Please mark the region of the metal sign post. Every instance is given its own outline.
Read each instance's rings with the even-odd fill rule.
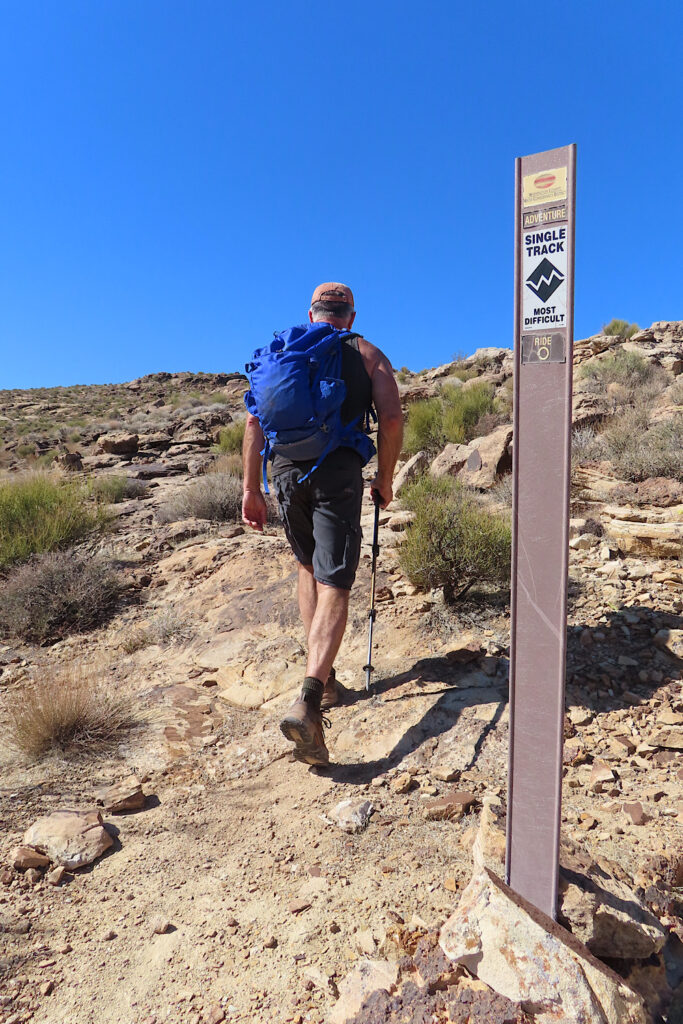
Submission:
[[[510,695],[510,729],[506,875],[509,886],[549,916],[556,919],[560,829],[566,641],[573,325],[575,182],[576,146],[572,145],[516,160],[514,433]]]

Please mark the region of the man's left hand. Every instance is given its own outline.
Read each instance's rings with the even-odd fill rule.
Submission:
[[[386,509],[393,499],[393,489],[390,481],[382,480],[378,477],[375,477],[370,486],[371,490],[371,495],[374,501],[377,496],[381,509]]]

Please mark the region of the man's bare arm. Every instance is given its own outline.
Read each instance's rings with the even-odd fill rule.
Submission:
[[[243,447],[243,492],[242,515],[243,521],[261,533],[267,520],[267,506],[261,490],[262,458],[260,454],[264,447],[265,439],[259,422],[257,418],[248,413],[245,428]]]
[[[393,473],[402,448],[403,432],[403,415],[397,386],[390,361],[380,350],[363,339],[359,339],[359,348],[372,383],[373,402],[378,415],[378,472],[370,488],[381,496],[381,507],[386,508],[393,498]]]

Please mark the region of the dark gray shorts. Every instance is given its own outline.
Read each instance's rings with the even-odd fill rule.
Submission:
[[[330,454],[305,482],[297,483],[310,464],[279,464],[276,458],[273,469],[273,486],[280,506],[280,515],[288,539],[297,560],[305,566],[312,566],[315,579],[324,584],[347,590],[351,590],[359,560],[362,536],[360,519],[363,490],[362,461],[359,455],[351,449],[340,448]]]

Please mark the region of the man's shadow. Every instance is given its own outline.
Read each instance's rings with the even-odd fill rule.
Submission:
[[[383,699],[384,710],[391,714],[391,703],[439,694],[439,698],[418,722],[412,724],[389,752],[382,757],[375,760],[333,764],[325,772],[326,776],[340,783],[363,785],[399,764],[406,757],[428,742],[435,750],[439,737],[454,727],[463,709],[479,704],[497,702],[495,714],[484,726],[476,741],[471,760],[462,770],[473,767],[488,735],[494,729],[502,714],[507,700],[506,659],[501,659],[502,675],[488,677],[477,665],[477,659],[468,664],[460,664],[447,655],[419,659],[406,671],[378,680],[372,691],[346,691],[346,705],[368,700],[375,700],[410,682],[414,681],[414,691]]]
[[[662,613],[644,605],[611,611],[604,622],[594,627],[574,626],[568,628],[567,690],[565,707],[584,706],[598,714],[646,702],[667,679],[680,679],[683,674],[683,636],[680,642],[674,630],[683,630],[683,617],[674,613]],[[474,767],[486,739],[499,722],[508,699],[509,657],[501,655],[494,675],[485,680],[477,659],[468,664],[459,664],[453,651],[449,655],[419,659],[403,672],[377,680],[372,692],[346,690],[346,706],[384,696],[385,709],[390,713],[391,703],[439,693],[439,699],[428,710],[420,721],[412,724],[389,752],[381,758],[334,765],[325,771],[327,776],[340,783],[362,785],[394,768],[406,757],[428,742],[435,750],[439,737],[453,728],[464,708],[498,699],[498,705],[492,719],[484,724],[475,744],[473,757],[463,770]],[[414,680],[414,690],[389,698],[391,691]]]

